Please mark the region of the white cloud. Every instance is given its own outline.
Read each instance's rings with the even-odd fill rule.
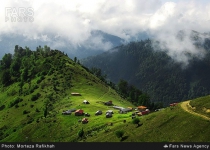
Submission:
[[[165,0],[105,0],[50,0],[19,0],[15,1],[11,0],[4,1],[0,0],[0,18],[1,22],[0,27],[0,37],[11,34],[16,34],[23,35],[30,40],[34,39],[35,40],[52,41],[51,37],[59,36],[67,40],[72,45],[76,47],[79,45],[87,45],[88,41],[94,48],[102,47],[106,50],[113,46],[109,43],[105,42],[99,37],[94,37],[90,40],[92,30],[101,30],[128,40],[137,33],[143,31],[148,31],[158,39],[162,43],[166,43],[165,46],[168,50],[169,55],[175,58],[179,56],[185,56],[185,51],[195,55],[200,53],[192,45],[191,41],[187,38],[182,42],[176,39],[177,32],[181,30],[187,30],[187,36],[189,36],[188,31],[193,30],[200,32],[210,32],[210,1],[181,0],[177,1],[173,0],[169,1]],[[33,17],[35,21],[31,22],[13,22],[9,21],[5,22],[5,14],[6,16],[5,7],[17,8],[32,8],[34,13]],[[57,42],[53,42],[56,47],[65,46],[64,42],[58,41]],[[185,60],[184,58],[180,60]]]

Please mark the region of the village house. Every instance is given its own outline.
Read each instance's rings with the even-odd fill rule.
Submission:
[[[96,111],[95,115],[101,115],[103,113],[101,112],[103,111],[99,110],[97,111]]]
[[[144,111],[148,108],[145,106],[138,106],[137,108],[140,112],[143,111]]]
[[[64,111],[61,113],[64,115],[70,115],[71,113],[76,111],[76,109],[72,109]]]
[[[124,109],[120,109],[119,112],[120,113],[122,114],[132,111],[132,109],[128,108],[122,108]]]
[[[106,113],[109,113],[114,114],[113,110],[107,110]]]
[[[113,105],[112,101],[107,101],[109,102],[105,102],[104,104],[109,106]]]
[[[108,112],[106,112],[106,118],[108,118],[112,117],[112,113]]]
[[[86,118],[84,118],[80,121],[84,124],[88,123],[88,119]]]
[[[81,96],[81,94],[79,93],[71,93],[72,96]]]
[[[84,111],[81,109],[79,109],[75,111],[75,116],[79,116],[84,115]]]
[[[113,108],[120,110],[125,108],[118,106],[113,106]]]

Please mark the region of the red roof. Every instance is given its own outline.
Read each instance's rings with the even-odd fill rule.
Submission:
[[[138,106],[139,109],[146,109],[148,107],[144,106]]]
[[[83,113],[83,110],[81,109],[79,109],[74,112],[76,113]]]

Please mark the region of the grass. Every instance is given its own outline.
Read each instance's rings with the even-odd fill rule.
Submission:
[[[210,96],[208,95],[209,96],[200,97],[195,99],[191,101],[190,100],[190,105],[195,108],[195,112],[197,112],[204,115],[208,117],[210,117],[210,105],[209,100],[210,102]]]

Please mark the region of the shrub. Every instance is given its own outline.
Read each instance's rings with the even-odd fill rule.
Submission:
[[[22,98],[16,97],[13,102],[10,103],[9,107],[13,107],[14,106],[20,102],[24,101],[23,100]]]
[[[36,108],[36,112],[40,112],[38,108]]]
[[[124,135],[124,131],[122,130],[117,130],[115,133],[115,134],[117,137],[122,139],[123,135]]]
[[[38,93],[34,95],[32,95],[31,99],[32,101],[36,101],[41,95],[42,94]]]
[[[25,110],[24,109],[23,114],[27,114],[31,112],[26,110]]]
[[[139,122],[140,122],[139,118],[134,118],[132,121],[133,124],[137,124],[137,126],[139,126]]]
[[[80,131],[79,129],[78,136],[80,138],[82,138],[84,135],[83,127]]]

